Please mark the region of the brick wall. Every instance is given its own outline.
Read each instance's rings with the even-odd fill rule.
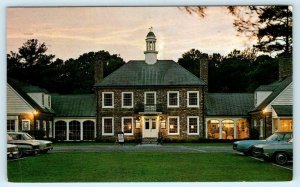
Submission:
[[[98,103],[97,108],[98,111],[97,116],[97,137],[103,139],[113,139],[114,136],[102,136],[102,117],[114,117],[114,132],[116,136],[117,131],[121,131],[121,123],[122,117],[127,117],[131,116],[134,117],[134,121],[139,116],[139,111],[138,104],[144,104],[144,92],[156,91],[156,104],[160,104],[161,106],[162,115],[160,115],[166,122],[166,128],[163,129],[159,127],[159,131],[162,133],[165,138],[174,139],[197,139],[200,137],[204,137],[203,129],[204,125],[203,120],[203,98],[202,89],[205,87],[196,87],[174,88],[166,88],[168,87],[160,88],[156,87],[156,88],[104,88],[97,90]],[[167,116],[179,116],[180,118],[179,125],[180,123],[180,131],[179,135],[168,135],[167,120]],[[187,116],[199,116],[199,135],[187,135]],[[179,108],[167,108],[167,91],[179,91]],[[199,91],[199,108],[187,108],[187,91]],[[134,108],[126,109],[128,108],[122,108],[121,104],[122,92],[133,92],[134,104]],[[114,108],[102,108],[102,92],[114,92]],[[137,134],[142,132],[142,123],[139,129],[134,128],[134,135],[130,136],[130,135],[124,137],[127,139],[134,139]]]

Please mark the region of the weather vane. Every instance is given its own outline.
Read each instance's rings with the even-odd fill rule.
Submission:
[[[153,27],[151,26],[149,29],[150,33],[151,32],[153,31]]]

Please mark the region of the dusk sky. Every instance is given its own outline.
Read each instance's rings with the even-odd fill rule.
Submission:
[[[113,54],[119,54],[126,61],[137,59],[144,59],[145,42],[145,38],[149,30],[148,28],[152,26],[157,38],[158,59],[171,59],[177,61],[183,53],[193,48],[198,49],[209,54],[216,53],[220,53],[224,56],[234,49],[244,49],[251,46],[255,41],[251,41],[245,37],[237,36],[237,32],[233,26],[233,18],[224,7],[208,7],[206,12],[207,16],[203,19],[195,15],[190,15],[176,7],[114,7],[96,7],[72,8],[7,8],[7,52],[12,51],[17,52],[18,48],[28,39],[36,38],[41,42],[45,42],[48,47],[48,53],[54,54],[58,58],[65,60],[72,58],[78,58],[82,53],[93,51],[106,50]]]

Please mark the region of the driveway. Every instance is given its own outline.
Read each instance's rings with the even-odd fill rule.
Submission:
[[[96,145],[64,146],[60,146],[54,147],[54,149],[50,152],[235,152],[232,148],[231,146],[177,146],[155,145],[151,145],[144,144],[146,145]]]

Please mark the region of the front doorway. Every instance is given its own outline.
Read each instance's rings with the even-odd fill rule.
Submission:
[[[143,130],[142,137],[145,138],[157,138],[158,136],[158,124],[157,117],[144,117],[143,124]]]

